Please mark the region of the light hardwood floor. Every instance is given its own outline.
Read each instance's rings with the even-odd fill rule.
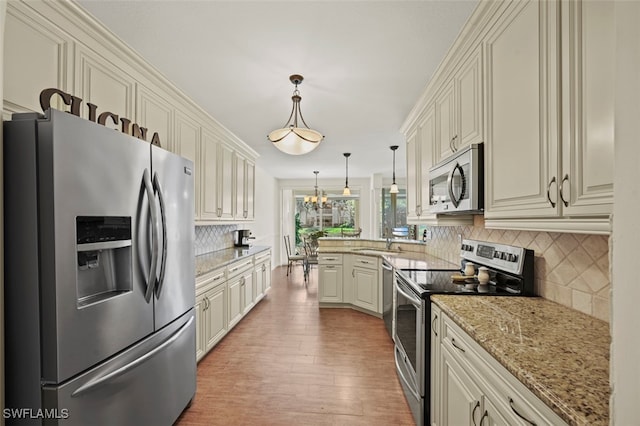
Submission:
[[[393,353],[393,344],[384,327],[382,320],[350,309],[319,309],[317,298],[317,268],[313,269],[308,286],[304,287],[301,267],[297,266],[288,278],[284,266],[273,271],[271,292],[198,364],[196,398],[175,424],[181,426],[212,425],[415,425],[396,375]]]

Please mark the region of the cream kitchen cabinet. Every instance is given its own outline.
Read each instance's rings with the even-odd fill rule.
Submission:
[[[140,126],[147,129],[146,140],[151,142],[154,133],[158,133],[161,148],[169,150],[174,143],[174,134],[173,130],[174,122],[174,111],[169,102],[170,96],[164,93],[157,93],[140,83],[136,84],[136,123]]]
[[[437,215],[429,212],[430,197],[429,192],[429,170],[433,165],[436,131],[436,112],[434,104],[429,104],[430,106],[421,114],[416,123],[408,132],[406,145],[407,195],[407,222],[433,225],[451,226],[473,224],[473,218],[469,215],[458,215],[454,216],[442,215]]]
[[[254,261],[255,265],[254,270],[254,278],[253,276],[255,291],[254,299],[256,303],[262,299],[265,296],[271,285],[271,253],[269,251],[265,253],[257,254]]]
[[[437,163],[445,159],[458,150],[473,143],[479,143],[484,141],[483,125],[482,64],[481,46],[478,46],[470,55],[464,58],[462,64],[454,73],[453,77],[444,86],[436,97],[435,102],[436,126],[435,130],[436,134],[434,151],[435,157],[433,162]]]
[[[235,205],[234,216],[236,220],[254,220],[255,172],[255,163],[239,153],[234,153],[235,173]]]
[[[245,314],[254,306],[253,287],[253,258],[249,258],[234,263],[228,266],[227,271],[229,292],[228,307],[229,317],[228,315],[229,329],[236,325]]]
[[[431,374],[432,395],[437,395],[434,411],[432,404],[431,425],[528,425],[532,424],[545,425],[566,425],[564,421],[510,373],[434,304],[432,304],[432,323],[434,318],[433,313],[437,313],[439,324],[438,328],[432,328],[431,335],[432,341],[431,356],[437,365],[437,374]]]
[[[208,274],[204,279],[199,280],[196,290],[196,299],[195,303],[196,317],[196,359],[199,361],[226,333],[228,328],[227,324],[226,305],[227,287],[225,279],[225,270],[223,269]]]
[[[343,303],[343,255],[339,254],[320,254],[318,257],[319,284],[318,282],[318,298],[320,303]]]
[[[441,381],[441,348],[440,344],[441,328],[441,310],[436,304],[431,304],[430,333],[431,350],[430,357],[430,361],[431,383],[425,383],[425,386],[430,386],[430,409],[429,411],[431,416],[430,421],[431,426],[439,424],[439,419],[436,418],[436,413],[439,413],[439,406],[441,397],[440,393]],[[425,418],[425,423],[428,421]]]
[[[217,220],[233,220],[233,149],[223,142],[219,136],[207,130],[203,129],[202,135],[201,156],[202,182],[201,219],[206,221]]]
[[[353,305],[378,313],[382,311],[380,306],[381,296],[380,294],[381,288],[379,268],[380,270],[380,260],[376,257],[355,255],[353,261],[352,277],[353,279],[352,283]]]
[[[489,228],[501,228],[600,233],[608,233],[613,191],[613,101],[612,96],[614,42],[613,2],[548,2],[524,1],[511,3],[485,40],[485,54],[487,85],[486,108],[487,123],[485,224]]]
[[[194,194],[195,220],[200,220],[200,203],[201,195],[200,174],[201,174],[199,161],[201,153],[200,143],[201,137],[201,131],[199,123],[187,115],[180,111],[176,111],[175,118],[175,139],[173,147],[173,152],[192,161],[194,166]]]

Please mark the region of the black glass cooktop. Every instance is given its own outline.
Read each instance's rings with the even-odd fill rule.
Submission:
[[[400,273],[405,279],[415,292],[419,294],[422,298],[426,298],[431,294],[483,294],[496,295],[501,294],[506,295],[515,293],[500,285],[496,286],[495,282],[482,286],[479,285],[477,280],[469,279],[463,282],[453,282],[452,275],[458,275],[462,273],[457,270],[402,270]]]

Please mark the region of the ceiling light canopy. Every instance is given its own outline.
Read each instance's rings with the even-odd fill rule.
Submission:
[[[391,187],[389,192],[392,194],[397,194],[399,191],[398,185],[396,184],[395,173],[395,152],[398,148],[400,146],[395,145],[394,146],[390,146],[391,151],[392,149],[393,155],[393,179]]]
[[[294,74],[289,77],[290,81],[295,85],[295,87],[292,97],[293,104],[290,116],[287,122],[282,128],[274,130],[268,135],[268,139],[273,142],[274,146],[283,152],[292,155],[299,155],[306,154],[317,148],[324,137],[322,134],[315,130],[310,129],[304,120],[300,108],[301,97],[297,87],[303,80],[303,76]],[[305,127],[299,127],[298,115],[301,123]]]

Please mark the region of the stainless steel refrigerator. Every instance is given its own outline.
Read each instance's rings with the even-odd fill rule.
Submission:
[[[171,425],[194,397],[196,387],[195,320],[193,163],[149,143],[61,111],[50,109],[44,114],[16,114],[4,126],[5,300],[6,402],[3,412],[8,424],[114,425]]]

